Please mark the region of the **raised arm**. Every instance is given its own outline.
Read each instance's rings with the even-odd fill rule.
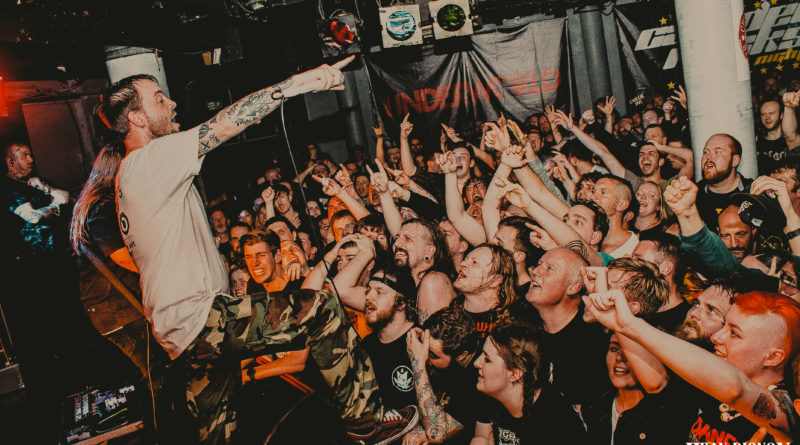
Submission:
[[[407,175],[412,176],[415,174],[417,169],[414,163],[413,157],[410,150],[409,140],[410,134],[413,129],[413,124],[409,120],[409,113],[407,113],[400,125],[400,145],[401,165],[403,170]]]
[[[333,279],[334,287],[337,290],[342,303],[351,308],[360,311],[364,312],[365,299],[369,288],[357,285],[359,279],[364,269],[375,256],[375,248],[372,240],[363,235],[357,234],[348,235],[348,241],[352,240],[357,244],[359,251],[357,255],[351,259],[348,263]]]
[[[727,404],[756,425],[767,428],[770,434],[781,439],[790,439],[789,419],[792,415],[793,406],[782,403],[767,389],[750,380],[743,372],[723,359],[699,347],[659,330],[631,313],[624,295],[620,290],[596,293],[583,298],[588,311],[607,328],[626,336],[640,344],[664,364],[689,383],[723,403]]]
[[[683,175],[678,179],[673,181],[664,192],[664,200],[677,217],[682,236],[690,236],[699,232],[703,227],[703,223],[696,206],[696,199],[698,188],[693,182]]]
[[[445,201],[447,216],[455,228],[470,245],[476,246],[487,241],[482,224],[470,216],[465,212],[463,199],[461,194],[458,189],[456,171],[456,165],[452,152],[448,152],[437,159],[439,163],[441,171],[445,176]]]
[[[407,348],[413,371],[420,415],[420,421],[425,431],[429,443],[440,443],[465,427],[445,411],[432,388],[426,367],[429,353],[430,341],[430,331],[413,328],[406,334]]]
[[[394,201],[389,188],[389,181],[388,176],[384,167],[380,162],[377,162],[378,172],[373,172],[369,166],[366,167],[370,176],[373,187],[380,197],[383,213],[387,228],[393,237],[399,232],[403,219]]]
[[[690,148],[682,147],[676,147],[661,144],[653,140],[648,141],[661,153],[674,155],[684,161],[684,164],[676,175],[679,177],[683,176],[690,177],[693,175],[694,163],[694,157],[693,152]]]
[[[571,115],[567,115],[561,110],[554,111],[558,117],[558,124],[574,134],[579,141],[591,151],[597,155],[603,162],[611,173],[620,177],[624,177],[626,170],[616,157],[611,153],[605,145],[585,132],[573,123]]]
[[[198,156],[201,157],[228,140],[239,134],[252,124],[258,122],[278,107],[282,100],[308,92],[315,92],[333,89],[343,89],[344,76],[341,70],[353,60],[355,56],[350,56],[330,66],[326,65],[295,75],[280,83],[254,92],[222,110],[209,120],[199,126],[199,139]]]
[[[268,187],[262,191],[261,196],[264,201],[267,218],[269,220],[275,216],[274,201],[275,194],[273,189],[270,187]]]
[[[783,95],[783,100],[784,108],[781,125],[784,138],[790,150],[796,147],[800,146],[800,135],[798,135],[797,128],[796,109],[800,103],[800,93],[792,93],[790,92]]]
[[[614,111],[616,103],[616,99],[612,96],[607,96],[604,105],[600,107],[600,111],[606,116],[604,128],[608,133],[613,135],[613,126],[615,122]]]
[[[786,225],[784,228],[785,233],[789,234],[800,229],[800,217],[794,209],[790,200],[786,183],[768,176],[761,176],[756,179],[751,186],[750,194],[757,195],[771,192],[777,199],[786,217]],[[800,236],[794,236],[788,239],[793,255],[800,255]]]
[[[304,281],[301,287],[303,289],[321,290],[326,278],[342,244],[353,239],[349,235],[343,237],[330,249],[310,272]]]

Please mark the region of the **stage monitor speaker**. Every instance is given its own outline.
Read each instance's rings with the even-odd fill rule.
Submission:
[[[12,364],[1,369],[0,370],[0,396],[13,393],[20,390],[24,389],[25,387],[19,368],[19,364]]]

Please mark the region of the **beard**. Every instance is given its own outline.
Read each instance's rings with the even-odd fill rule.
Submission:
[[[714,346],[710,339],[705,336],[698,324],[691,320],[685,320],[676,330],[673,334],[676,337],[709,351],[714,351]],[[695,335],[690,335],[691,332]]]
[[[173,123],[171,117],[166,117],[154,118],[149,115],[146,115],[150,132],[157,138],[159,138],[176,132],[173,126]]]
[[[409,265],[409,256],[408,252],[404,249],[400,248],[395,249],[394,261],[395,265],[401,267],[405,267]],[[398,257],[398,253],[402,253],[403,255]]]
[[[370,318],[366,318],[366,322],[369,327],[374,331],[380,331],[392,321],[394,314],[397,309],[397,301],[392,307],[382,312],[375,311],[375,320],[370,320]]]
[[[733,169],[732,165],[729,164],[724,170],[720,170],[715,167],[713,171],[709,172],[703,167],[703,177],[707,182],[711,184],[715,184],[720,182],[729,176]]]

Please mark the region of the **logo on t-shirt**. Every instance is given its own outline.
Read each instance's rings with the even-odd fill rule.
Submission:
[[[120,213],[119,219],[120,227],[121,230],[124,235],[127,235],[129,230],[129,222],[127,217],[124,213]]]
[[[392,382],[395,388],[400,391],[405,392],[411,391],[414,387],[414,380],[413,375],[411,371],[406,365],[401,365],[396,367],[392,373]]]
[[[515,432],[506,429],[498,426],[498,434],[497,434],[499,441],[499,445],[519,445],[520,441]]]

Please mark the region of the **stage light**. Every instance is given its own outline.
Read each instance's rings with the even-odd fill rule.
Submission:
[[[473,27],[470,12],[469,0],[435,0],[429,2],[430,13],[433,20],[433,32],[436,39],[443,39],[451,37],[469,35],[473,35]]]
[[[382,39],[384,48],[391,48],[401,46],[421,45],[423,41],[421,25],[419,5],[414,4],[412,5],[400,5],[380,8],[379,13],[382,30]]]

